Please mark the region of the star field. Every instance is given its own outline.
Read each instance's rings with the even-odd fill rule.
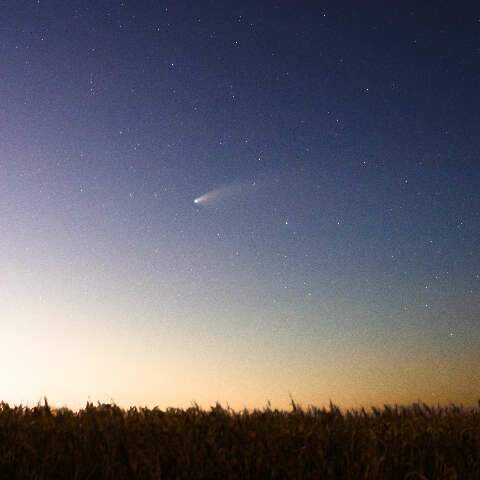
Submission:
[[[82,405],[87,399],[114,400],[120,404],[183,405],[221,401],[237,406],[288,405],[291,394],[298,402],[323,404],[332,399],[343,406],[416,401],[476,403],[478,394],[480,285],[479,100],[480,9],[467,3],[454,8],[446,2],[402,2],[398,5],[356,4],[352,2],[240,2],[68,1],[7,1],[1,8],[0,145],[0,283],[1,362],[12,366],[4,384],[7,402],[35,402],[46,393],[53,402]]]

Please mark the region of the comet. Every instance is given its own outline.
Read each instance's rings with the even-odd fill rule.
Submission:
[[[206,193],[194,199],[194,203],[198,205],[204,205],[204,206],[209,204],[213,201],[221,194],[224,189],[217,189]]]
[[[263,190],[269,186],[275,185],[278,183],[277,176],[272,174],[268,177],[262,175],[260,179],[257,175],[249,179],[245,179],[234,181],[234,182],[222,185],[203,194],[193,199],[193,203],[198,206],[205,207],[213,206],[229,200],[238,200],[254,194],[259,190]]]
[[[224,186],[212,190],[194,199],[193,203],[197,205],[206,206],[216,203],[218,201],[223,200],[237,194],[239,194],[244,184],[238,183],[228,185]]]

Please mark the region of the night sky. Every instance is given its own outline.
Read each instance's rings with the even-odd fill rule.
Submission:
[[[82,406],[87,400],[162,406],[210,405],[217,401],[236,407],[288,406],[291,397],[304,405],[334,402],[344,407],[417,401],[476,403],[480,390],[480,165],[480,7],[473,2],[153,1],[6,1],[0,6],[0,397],[11,403],[35,403],[45,394],[54,405]]]

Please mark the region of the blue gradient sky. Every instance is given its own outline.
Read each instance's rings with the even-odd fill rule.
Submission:
[[[235,407],[289,404],[291,394],[298,402],[324,404],[331,399],[343,406],[414,401],[475,403],[480,389],[480,331],[478,325],[480,306],[479,96],[480,9],[466,5],[452,10],[447,2],[404,2],[395,6],[367,2],[360,11],[355,2],[221,2],[6,1],[0,11],[1,74],[0,79],[0,323],[1,398],[11,402],[35,402],[46,394],[52,403],[81,406],[87,399],[132,404],[188,406],[194,400],[205,406],[219,400]],[[206,193],[209,201],[193,202]]]

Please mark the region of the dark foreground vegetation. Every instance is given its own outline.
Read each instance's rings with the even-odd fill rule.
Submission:
[[[327,409],[302,409],[293,403],[290,412],[270,409],[237,412],[217,406],[207,411],[194,407],[184,410],[171,408],[166,410],[137,408],[123,410],[115,405],[91,404],[77,412],[66,409],[52,409],[46,403],[35,408],[17,407],[0,404],[0,479],[70,480],[177,479],[386,479],[436,479],[480,480],[480,408],[466,409],[460,407],[434,408],[422,405],[342,412],[334,406]]]

